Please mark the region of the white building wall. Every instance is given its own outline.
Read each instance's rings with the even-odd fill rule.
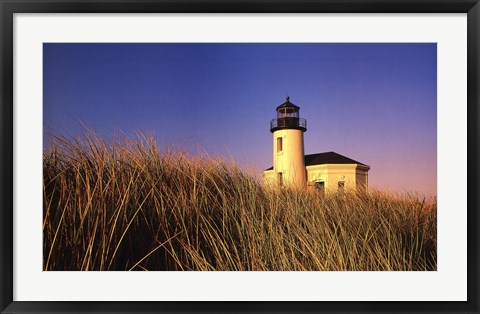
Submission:
[[[356,188],[356,164],[326,164],[322,165],[308,166],[307,169],[309,181],[314,182],[322,181],[325,182],[325,192],[334,192],[338,191],[339,187],[339,182],[343,182],[344,191],[354,191]]]
[[[275,184],[275,174],[274,170],[265,170],[263,173],[263,180],[264,184],[268,185],[272,185]]]
[[[303,131],[294,129],[282,129],[274,132],[273,135],[273,145],[274,175],[278,184],[279,177],[279,173],[281,173],[282,180],[284,185],[288,186],[301,188],[306,187],[307,180],[306,173],[304,151],[304,146]],[[282,138],[282,149],[280,151],[278,146],[278,138]]]
[[[368,170],[371,169],[367,166],[353,164],[324,164],[320,165],[306,166],[306,184],[310,189],[314,189],[316,182],[324,182],[324,187],[326,192],[330,193],[338,191],[338,186],[339,182],[344,182],[344,191],[349,192],[367,192],[368,188]],[[272,184],[277,183],[276,172],[273,170],[266,170],[263,174],[265,184]]]
[[[368,190],[368,171],[371,167],[361,165],[357,165],[356,174],[356,179],[357,191],[360,192],[367,192]]]

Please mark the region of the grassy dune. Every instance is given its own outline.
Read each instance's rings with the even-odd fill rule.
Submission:
[[[162,147],[151,137],[141,135],[133,140],[128,138],[105,140],[90,132],[78,138],[69,138],[56,135],[49,139],[49,147],[44,149],[44,209],[43,236],[44,270],[325,270],[436,270],[436,204],[426,205],[422,199],[412,196],[396,196],[376,191],[363,195],[352,194],[320,196],[316,193],[264,187],[255,177],[244,172],[232,162],[207,156],[192,156],[178,147]]]

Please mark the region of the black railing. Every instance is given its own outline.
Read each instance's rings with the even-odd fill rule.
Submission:
[[[307,127],[307,123],[305,119],[300,118],[288,117],[283,117],[285,118],[272,119],[270,123],[270,128],[271,132],[273,132],[279,129],[299,129],[303,131],[306,131]]]

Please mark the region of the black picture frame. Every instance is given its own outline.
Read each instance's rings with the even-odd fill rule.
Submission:
[[[0,274],[1,283],[0,306],[2,313],[186,313],[202,312],[234,313],[287,312],[295,313],[310,312],[356,312],[360,313],[373,312],[434,312],[457,313],[478,313],[479,289],[479,268],[478,253],[479,245],[478,228],[480,224],[478,212],[479,174],[478,162],[479,138],[479,58],[480,53],[479,30],[480,5],[478,0],[335,0],[249,0],[245,1],[205,0],[196,1],[192,0],[116,0],[82,1],[52,0],[26,1],[0,0],[1,20],[1,125],[0,130],[1,146],[0,199],[1,203],[0,218],[1,229],[0,238],[1,257]],[[13,148],[14,143],[13,124],[13,19],[14,13],[266,13],[467,13],[468,69],[468,116],[467,120],[468,140],[468,231],[468,259],[467,302],[415,302],[411,301],[399,302],[374,301],[370,302],[266,302],[108,302],[87,301],[83,302],[26,302],[13,300],[13,207],[13,167],[14,163]]]

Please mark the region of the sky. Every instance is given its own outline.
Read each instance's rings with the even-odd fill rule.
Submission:
[[[71,134],[82,132],[83,124],[108,137],[117,129],[132,135],[134,131],[154,132],[158,140],[164,143],[181,142],[190,147],[200,147],[213,155],[224,155],[251,169],[256,168],[259,173],[273,164],[273,136],[269,129],[269,121],[276,117],[275,108],[284,102],[288,94],[292,103],[300,107],[300,117],[307,119],[307,131],[304,136],[306,154],[334,151],[370,166],[369,187],[401,193],[412,192],[430,196],[436,195],[437,182],[437,46],[431,43],[391,44],[278,43],[274,44],[242,43],[180,43],[78,44],[46,43],[43,47],[43,113],[44,129]]]

